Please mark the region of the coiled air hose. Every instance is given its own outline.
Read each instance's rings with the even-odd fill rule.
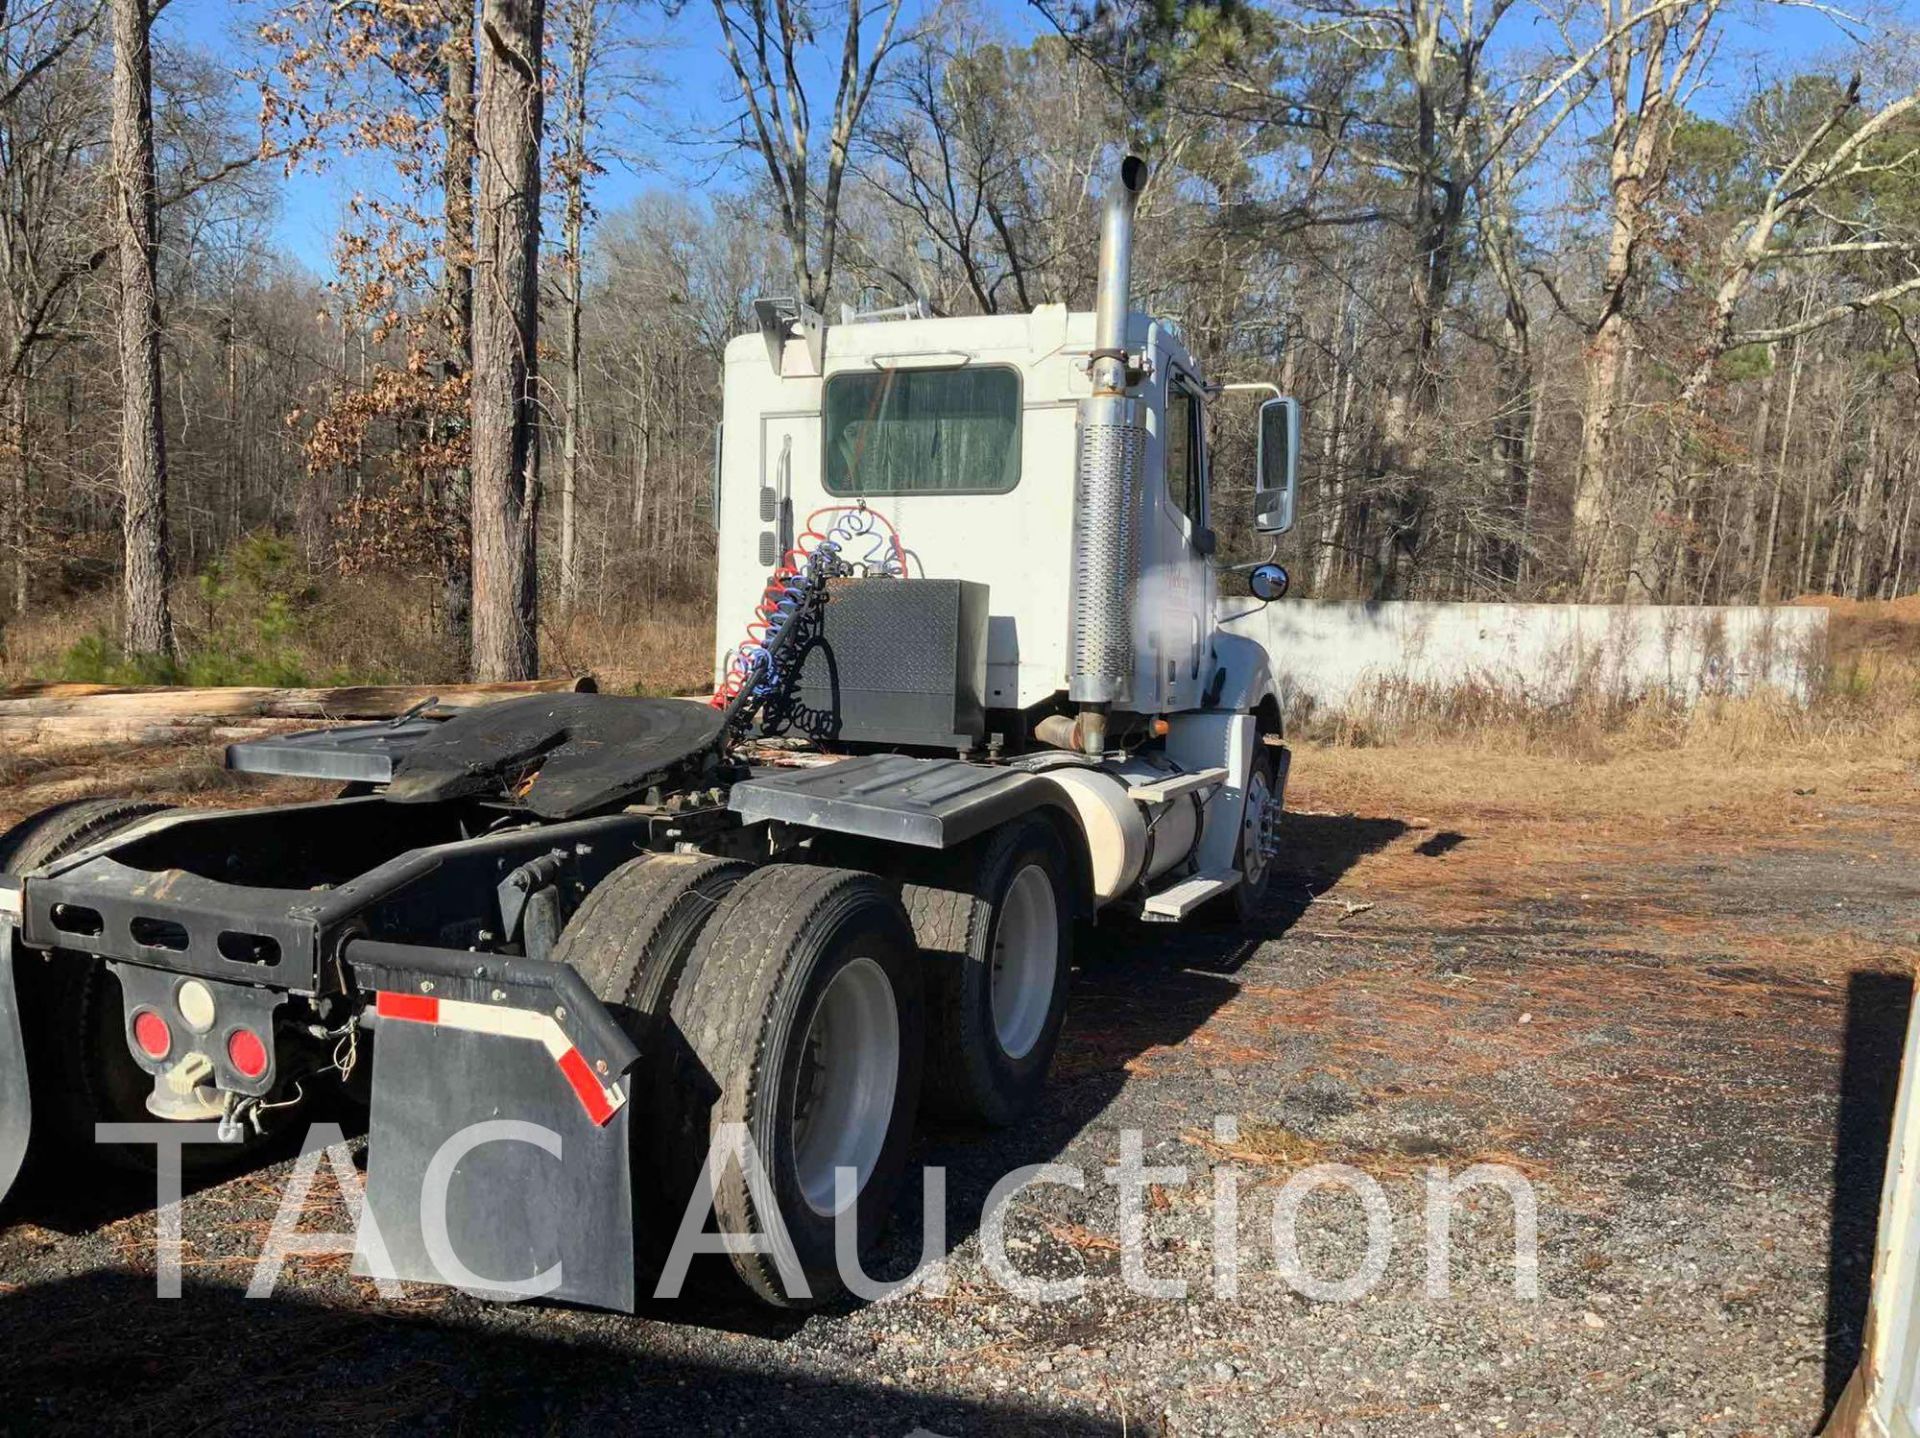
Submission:
[[[744,729],[752,714],[787,696],[798,676],[791,643],[824,602],[826,581],[856,570],[883,577],[906,577],[905,553],[893,524],[863,504],[822,507],[807,516],[806,527],[772,571],[743,636],[709,705],[727,711],[729,728]],[[863,550],[856,559],[847,557],[855,548]]]

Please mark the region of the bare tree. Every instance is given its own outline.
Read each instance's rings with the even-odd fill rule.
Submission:
[[[1833,106],[1773,174],[1756,209],[1734,227],[1722,249],[1721,272],[1705,337],[1680,395],[1684,406],[1696,406],[1719,358],[1737,346],[1781,343],[1866,311],[1891,306],[1920,288],[1920,234],[1889,228],[1868,215],[1853,223],[1839,220],[1825,204],[1831,191],[1864,177],[1893,175],[1920,181],[1920,137],[1876,148],[1909,114],[1920,113],[1920,90],[1893,99],[1848,130],[1844,127],[1860,106],[1860,77],[1856,74]],[[1854,289],[1834,304],[1784,324],[1738,332],[1735,322],[1738,307],[1764,270],[1798,261],[1866,259],[1898,260],[1908,272],[1869,289]],[[1812,213],[1845,233],[1807,240],[1802,220]]]
[[[880,0],[870,8],[880,16],[879,33],[870,46],[862,39],[867,0],[847,0],[816,215],[813,147],[816,129],[804,58],[817,33],[817,20],[801,0],[711,0],[744,109],[743,128],[751,131],[746,143],[760,155],[778,207],[781,226],[789,246],[797,298],[817,309],[825,306],[834,274],[841,198],[853,138],[883,62],[902,37],[894,35],[903,0]]]
[[[0,13],[0,268],[0,424],[0,491],[7,519],[0,538],[13,562],[8,594],[14,614],[25,614],[29,601],[36,497],[31,489],[29,394],[37,362],[61,339],[85,285],[113,251],[103,242],[92,141],[106,120],[91,67],[94,28],[104,12],[104,3],[38,5],[25,15]]]
[[[558,163],[563,194],[561,271],[564,386],[561,441],[560,528],[557,560],[559,609],[563,615],[573,611],[578,586],[577,519],[585,397],[582,356],[582,318],[584,291],[586,182],[594,163],[589,152],[589,91],[600,43],[600,0],[560,0],[558,11],[564,38],[565,68],[562,87],[561,152]]]
[[[1022,313],[1037,299],[1024,241],[1027,182],[1025,168],[1038,137],[1022,129],[1025,118],[1013,99],[1000,47],[982,45],[963,31],[959,39],[921,45],[897,82],[893,115],[864,128],[862,179],[935,248],[932,272],[937,276],[950,264],[957,270],[961,293],[979,313],[994,313],[1009,305]],[[912,275],[894,273],[888,276],[938,313],[947,312],[952,302]]]
[[[1601,37],[1499,83],[1492,60],[1500,25],[1514,7],[1504,0],[1481,11],[1458,0],[1400,0],[1385,8],[1355,0],[1323,0],[1313,8],[1332,17],[1334,32],[1360,52],[1388,57],[1396,87],[1386,92],[1381,112],[1366,118],[1341,140],[1359,164],[1382,174],[1397,193],[1384,217],[1404,228],[1410,241],[1403,324],[1397,327],[1399,358],[1382,403],[1378,463],[1371,487],[1384,514],[1375,553],[1377,597],[1405,597],[1411,569],[1419,560],[1435,495],[1427,473],[1437,410],[1440,346],[1448,308],[1463,267],[1473,189],[1510,148],[1530,135],[1533,155],[1577,108],[1590,86],[1588,70],[1594,58],[1678,1],[1656,0],[1648,8],[1609,8]]]
[[[1645,249],[1656,218],[1655,205],[1667,182],[1673,129],[1683,113],[1722,0],[1700,0],[1689,13],[1658,9],[1643,28],[1621,28],[1616,19],[1629,0],[1600,0],[1611,31],[1605,59],[1610,118],[1607,133],[1609,231],[1597,313],[1588,322],[1587,389],[1580,454],[1575,483],[1572,542],[1589,587],[1611,588],[1617,581],[1617,568],[1603,557],[1606,492],[1615,478],[1612,454],[1620,400],[1630,348],[1636,290],[1642,281]]]
[[[479,166],[478,235],[475,255],[472,402],[473,673],[481,681],[523,679],[537,672],[538,593],[535,548],[539,495],[537,356],[544,17],[544,0],[485,0],[481,22],[483,43],[476,137]]]

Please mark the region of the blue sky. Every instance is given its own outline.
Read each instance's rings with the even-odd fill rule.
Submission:
[[[646,62],[655,77],[643,101],[615,117],[609,129],[622,148],[651,156],[646,168],[617,163],[595,182],[594,202],[602,213],[614,210],[651,188],[685,189],[736,184],[737,180],[696,137],[728,111],[732,85],[707,0],[691,0],[672,21],[650,7],[631,10],[633,31],[647,35],[655,47]],[[1716,64],[1718,95],[1733,96],[1746,87],[1745,76],[1794,67],[1817,55],[1834,55],[1839,66],[1850,45],[1846,34],[1812,6],[1745,3],[1727,27]],[[280,182],[278,210],[271,227],[270,241],[320,276],[332,269],[328,250],[356,181],[377,183],[377,177],[336,166],[325,174],[299,173]],[[158,24],[161,41],[213,52],[239,70],[254,60],[251,34],[272,9],[268,0],[171,0]],[[981,8],[1010,39],[1028,40],[1046,23],[1026,0],[982,0]],[[248,122],[257,106],[250,84],[235,78],[235,113]],[[1894,0],[1890,11],[1911,25],[1920,15],[1920,0]],[[1514,41],[1528,44],[1525,26],[1514,26]],[[1715,110],[1715,93],[1701,96],[1702,109]]]

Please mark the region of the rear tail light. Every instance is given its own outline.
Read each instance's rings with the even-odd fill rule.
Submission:
[[[155,1061],[164,1060],[171,1051],[172,1038],[169,1026],[161,1015],[148,1008],[136,1014],[133,1020],[132,1030],[136,1044],[147,1057]]]
[[[266,1073],[269,1061],[268,1052],[262,1040],[249,1029],[235,1029],[227,1038],[227,1056],[234,1069],[247,1079],[258,1079]]]

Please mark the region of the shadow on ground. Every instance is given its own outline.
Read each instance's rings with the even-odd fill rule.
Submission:
[[[1832,1172],[1823,1404],[1832,1408],[1859,1359],[1867,1310],[1880,1204],[1906,1032],[1913,1000],[1913,980],[1906,975],[1859,971],[1849,976]]]
[[[158,1302],[146,1278],[104,1273],[25,1288],[0,1305],[0,1346],[9,1356],[0,1387],[9,1432],[285,1431],[312,1433],[442,1430],[471,1434],[577,1430],[779,1434],[960,1432],[1102,1438],[1121,1428],[1081,1414],[919,1395],[899,1388],[834,1381],[785,1369],[759,1371],[595,1341],[555,1341],[518,1326],[511,1330],[272,1299],[248,1300],[237,1289],[189,1285],[178,1301]]]
[[[28,1160],[16,1184],[0,1206],[0,1223],[26,1222],[66,1235],[82,1234],[155,1207],[156,1186],[151,1149],[116,1146],[114,1158],[72,1153],[36,1145],[30,1148]],[[239,1154],[210,1144],[184,1147],[180,1189],[187,1199],[243,1173],[254,1172],[297,1155],[308,1123],[334,1122],[351,1138],[366,1132],[367,1110],[343,1098],[333,1097],[310,1104],[300,1121]]]

